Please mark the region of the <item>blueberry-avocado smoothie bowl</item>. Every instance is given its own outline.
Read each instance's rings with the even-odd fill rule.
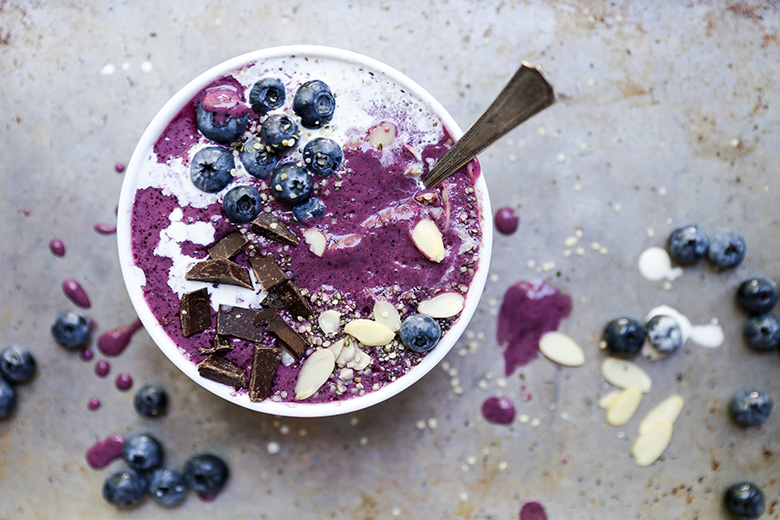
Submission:
[[[168,101],[144,132],[128,166],[118,208],[119,255],[124,281],[141,322],[164,354],[183,372],[211,392],[246,408],[277,415],[305,417],[329,416],[362,409],[385,400],[412,385],[438,364],[460,337],[476,309],[486,280],[492,240],[492,219],[485,181],[475,159],[433,189],[426,188],[421,179],[462,134],[456,122],[432,96],[403,74],[371,58],[340,49],[300,45],[259,50],[228,60],[195,78]]]

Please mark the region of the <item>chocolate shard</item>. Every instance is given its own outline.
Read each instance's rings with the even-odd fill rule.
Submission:
[[[293,245],[297,245],[299,241],[298,237],[290,230],[284,222],[274,216],[270,212],[262,211],[259,215],[251,224],[250,229],[251,231],[268,239]]]
[[[205,330],[211,326],[210,305],[210,299],[208,291],[205,287],[201,289],[183,294],[181,299],[180,316],[182,332],[185,337],[188,337]]]
[[[250,258],[250,264],[256,278],[267,292],[272,292],[288,279],[285,273],[271,256],[257,255]]]
[[[266,308],[268,309],[263,309],[258,312],[257,313],[254,318],[253,323],[256,327],[264,327],[270,324],[273,319],[279,314],[276,308]]]
[[[281,360],[281,351],[275,348],[259,345],[255,345],[254,349],[253,360],[248,389],[250,401],[257,402],[266,399],[270,394],[274,377]]]
[[[198,371],[201,376],[208,379],[237,388],[245,388],[247,383],[246,371],[231,361],[219,355],[212,354],[198,364]]]
[[[188,280],[230,284],[250,289],[254,288],[247,269],[227,259],[213,259],[199,262],[194,265],[184,277]]]
[[[285,305],[278,294],[275,292],[271,292],[266,295],[265,299],[261,303],[261,305],[266,308],[272,308],[277,310],[281,310],[285,309]]]
[[[255,326],[255,319],[259,313],[267,311],[238,307],[233,307],[221,305],[217,314],[217,324],[216,329],[218,335],[231,336],[254,342],[260,342],[263,337],[263,326]]]
[[[311,313],[311,305],[308,299],[301,292],[297,285],[292,280],[288,280],[274,291],[279,297],[288,311],[295,316],[308,317]]]
[[[308,342],[291,327],[279,316],[276,316],[267,327],[267,331],[277,337],[290,351],[297,359],[301,359],[305,351],[308,346]]]
[[[234,256],[249,242],[245,235],[237,231],[227,234],[211,246],[208,250],[209,257],[212,259],[228,259]]]
[[[232,351],[234,347],[233,343],[227,337],[217,334],[215,336],[211,347],[199,347],[198,351],[200,355],[219,354],[223,354]]]

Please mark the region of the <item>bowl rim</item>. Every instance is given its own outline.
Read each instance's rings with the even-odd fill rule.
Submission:
[[[492,250],[493,221],[486,183],[482,174],[478,175],[474,186],[481,207],[482,231],[479,260],[460,317],[447,332],[437,346],[424,357],[422,361],[397,380],[365,394],[338,401],[323,403],[296,403],[267,400],[256,402],[250,401],[247,393],[239,393],[231,387],[199,376],[196,364],[183,354],[155,317],[144,296],[141,285],[133,284],[135,265],[132,250],[131,216],[140,169],[158,137],[186,103],[217,78],[239,69],[246,64],[279,57],[300,55],[341,61],[370,69],[381,74],[410,92],[428,106],[441,120],[445,128],[455,141],[464,134],[455,120],[430,93],[403,73],[373,58],[351,51],[333,47],[314,45],[286,45],[261,49],[242,54],[222,62],[200,74],[176,92],[156,114],[143,133],[134,150],[125,172],[117,212],[117,245],[122,276],[132,304],[140,320],[156,345],[176,367],[203,388],[228,401],[248,409],[274,415],[292,417],[325,417],[358,411],[380,403],[400,393],[414,384],[436,367],[455,345],[465,330],[477,308],[486,283]]]

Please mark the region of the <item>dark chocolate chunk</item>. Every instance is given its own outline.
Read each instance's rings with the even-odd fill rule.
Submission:
[[[288,228],[286,224],[271,214],[270,212],[262,211],[256,219],[251,223],[250,230],[255,233],[271,240],[277,241],[293,245],[297,245],[299,241],[298,237]]]
[[[272,292],[267,294],[265,298],[261,303],[262,306],[266,308],[272,308],[277,310],[281,310],[285,309],[285,305],[278,294],[276,292]]]
[[[269,396],[274,377],[281,360],[281,351],[276,348],[258,345],[255,345],[254,349],[253,360],[249,383],[248,392],[251,401],[261,401],[265,399]]]
[[[311,313],[311,305],[309,301],[301,292],[297,285],[292,280],[288,280],[278,288],[275,292],[284,304],[286,309],[294,316],[308,317]]]
[[[255,319],[259,313],[268,311],[238,307],[220,306],[217,316],[217,335],[231,336],[255,342],[260,342],[263,337],[263,327],[255,325]]]
[[[211,259],[229,259],[235,255],[248,243],[248,239],[240,232],[236,231],[226,235],[219,240],[208,249],[208,254]]]
[[[263,327],[269,325],[273,319],[277,316],[278,312],[276,308],[269,308],[258,311],[255,316],[253,322],[256,327]]]
[[[256,255],[250,258],[250,264],[256,278],[267,292],[273,291],[287,280],[287,276],[271,256]]]
[[[277,337],[291,352],[298,360],[302,357],[308,345],[307,341],[301,336],[278,315],[268,326],[267,331]]]
[[[210,300],[208,291],[205,287],[201,289],[183,294],[181,299],[180,316],[182,332],[185,337],[204,331],[211,326],[210,308]]]
[[[184,277],[188,280],[229,284],[252,289],[254,288],[247,269],[227,259],[213,259],[196,263]]]
[[[247,383],[246,371],[231,361],[219,355],[212,354],[198,364],[198,371],[201,376],[208,379],[237,388],[245,388]]]
[[[207,355],[216,353],[219,354],[223,354],[231,351],[235,348],[232,342],[229,338],[218,334],[213,338],[212,346],[208,347],[199,347],[198,352],[202,355]]]

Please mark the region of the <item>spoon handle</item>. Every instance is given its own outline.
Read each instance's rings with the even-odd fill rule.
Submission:
[[[483,114],[422,179],[427,189],[433,187],[462,167],[498,139],[527,119],[553,104],[555,100],[553,88],[536,67],[523,63],[495,100]]]

